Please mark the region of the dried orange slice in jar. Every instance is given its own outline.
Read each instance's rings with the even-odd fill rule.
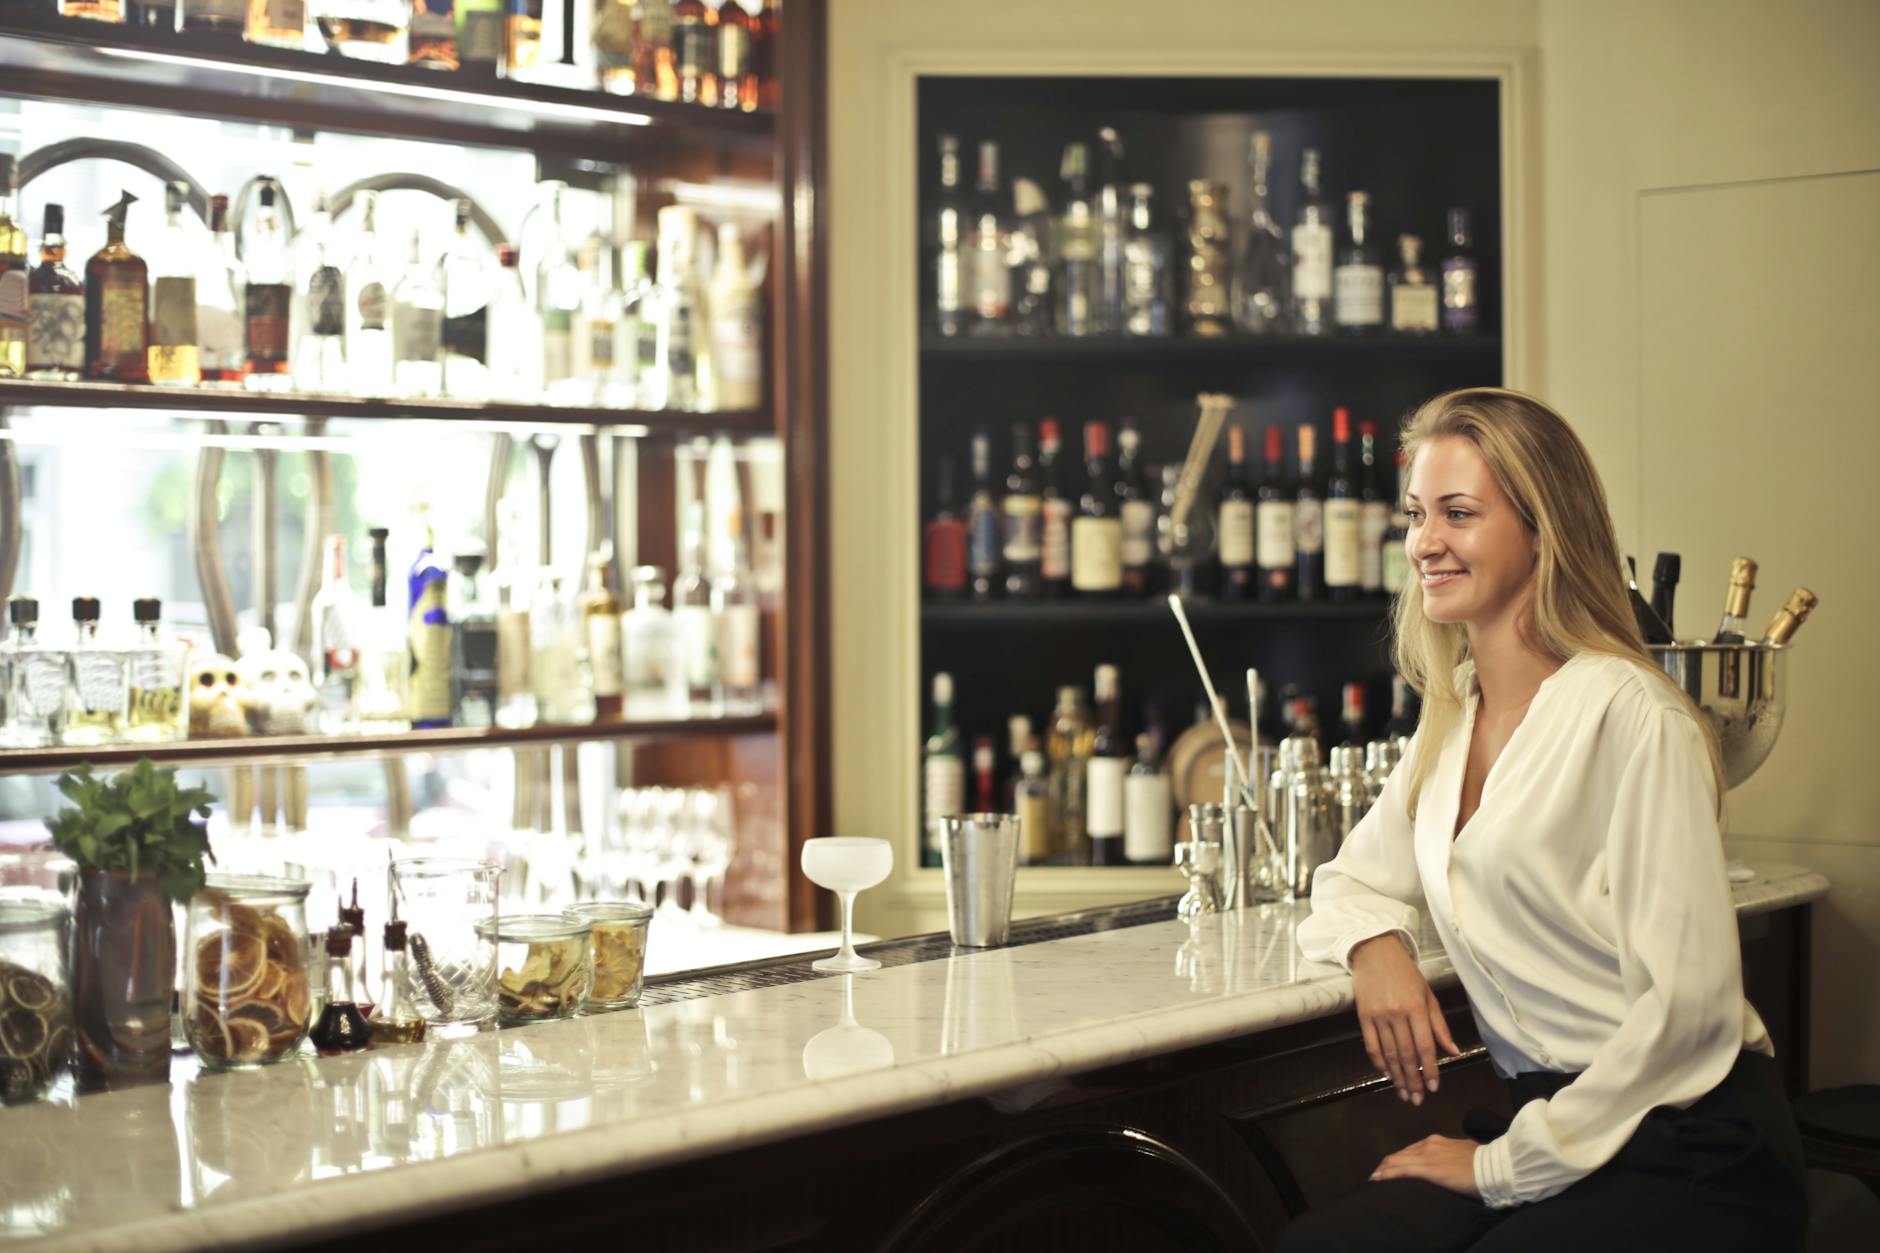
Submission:
[[[229,929],[203,938],[198,942],[196,955],[199,999],[227,1005],[249,996],[258,985],[267,965],[265,943],[259,933]]]
[[[305,973],[300,971],[288,972],[284,978],[277,1002],[288,1021],[303,1028],[309,1023],[311,1002],[309,988]]]
[[[211,1006],[198,1004],[185,1020],[185,1035],[192,1047],[200,1057],[214,1063],[228,1063],[233,1057],[233,1047],[221,1015]]]
[[[262,915],[262,933],[265,939],[267,960],[277,965],[292,970],[303,969],[304,951],[303,944],[290,925],[277,914],[270,910]]]

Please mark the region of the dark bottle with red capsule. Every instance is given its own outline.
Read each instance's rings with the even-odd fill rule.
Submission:
[[[1259,599],[1270,604],[1291,599],[1295,584],[1296,563],[1295,524],[1295,504],[1285,482],[1283,432],[1279,425],[1268,425],[1264,437],[1264,474],[1258,489],[1255,510],[1255,536]]]
[[[998,784],[996,774],[997,752],[993,737],[982,735],[974,738],[972,759],[973,775],[973,808],[975,812],[982,813],[999,812]]]
[[[1047,596],[1058,597],[1068,595],[1071,589],[1071,525],[1074,508],[1066,490],[1059,424],[1056,419],[1047,417],[1040,421],[1040,452],[1039,465],[1042,536],[1040,563],[1042,585]]]
[[[1254,594],[1256,582],[1256,493],[1248,481],[1244,429],[1235,425],[1228,428],[1229,458],[1219,497],[1217,531],[1218,556],[1221,568],[1221,596],[1229,600],[1247,599]]]
[[[320,1016],[309,1036],[320,1056],[334,1056],[364,1050],[370,1042],[370,1027],[366,1016],[357,1002],[353,984],[351,956],[353,933],[349,926],[343,924],[328,931],[325,942],[326,958],[325,1003]]]
[[[924,580],[928,595],[941,600],[957,599],[964,594],[967,584],[967,550],[966,527],[957,510],[954,492],[954,466],[951,458],[943,457],[940,461],[936,512],[924,530]]]
[[[1109,426],[1099,420],[1085,424],[1086,484],[1071,531],[1071,578],[1073,590],[1081,597],[1112,599],[1120,594],[1123,583],[1121,502],[1117,493],[1115,469],[1110,456]]]

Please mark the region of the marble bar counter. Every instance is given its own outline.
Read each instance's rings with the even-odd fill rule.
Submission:
[[[1184,924],[1166,920],[991,951],[965,951],[856,976],[816,977],[705,996],[521,1029],[212,1076],[178,1057],[169,1084],[0,1110],[0,1241],[28,1249],[158,1250],[338,1246],[367,1231],[430,1248],[538,1247],[594,1239],[642,1248],[972,1249],[996,1221],[1001,1238],[1072,1239],[1090,1223],[1134,1248],[1255,1247],[1287,1214],[1350,1172],[1318,1163],[1370,1154],[1373,1143],[1459,1120],[1463,1098],[1498,1099],[1447,959],[1433,934],[1424,936],[1424,967],[1468,1048],[1438,1100],[1403,1107],[1363,1060],[1344,972],[1299,959],[1292,933],[1306,906],[1280,903]],[[1782,1050],[1801,1050],[1808,904],[1828,890],[1824,878],[1797,867],[1762,865],[1737,890],[1749,984]]]

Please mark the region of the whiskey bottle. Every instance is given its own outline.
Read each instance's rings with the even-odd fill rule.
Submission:
[[[145,262],[124,244],[126,217],[135,197],[126,191],[107,214],[107,244],[86,263],[86,372],[87,378],[139,383],[148,382],[148,270]]]
[[[407,251],[407,266],[394,291],[392,321],[393,367],[394,388],[401,397],[411,398],[439,396],[442,389],[442,298],[422,260],[422,235],[414,231]]]
[[[1320,154],[1316,148],[1305,148],[1301,155],[1301,202],[1291,234],[1293,330],[1305,335],[1322,335],[1329,329],[1332,319],[1333,275],[1333,218],[1330,204],[1324,199],[1320,189]]]
[[[1359,589],[1364,596],[1373,597],[1383,594],[1384,543],[1390,526],[1390,508],[1379,485],[1376,461],[1376,423],[1366,421],[1359,424],[1360,441],[1359,512]]]
[[[457,0],[455,8],[460,75],[485,82],[495,80],[502,70],[504,58],[504,0]]]
[[[246,354],[245,388],[251,391],[277,392],[291,389],[290,351],[294,284],[287,240],[277,204],[280,188],[270,179],[259,184],[257,214],[244,246],[245,277],[243,302]]]
[[[427,506],[419,505],[419,526],[425,538],[409,570],[406,633],[410,675],[408,709],[413,729],[449,727],[451,721],[450,634],[447,606],[449,572],[436,548],[435,534],[427,519]]]
[[[1295,595],[1302,601],[1317,600],[1324,594],[1324,508],[1315,477],[1315,451],[1316,429],[1309,424],[1301,424],[1297,430],[1298,482],[1294,495],[1294,542],[1296,553]]]
[[[19,219],[16,162],[14,155],[0,153],[0,378],[26,375],[29,332],[29,259],[27,234]]]
[[[1819,598],[1807,587],[1796,587],[1780,611],[1774,616],[1763,634],[1761,642],[1765,644],[1787,645],[1794,634],[1817,606]]]
[[[38,602],[31,597],[15,596],[8,602],[9,634],[0,647],[0,672],[5,678],[5,703],[0,718],[0,745],[11,748],[45,747],[58,740],[62,728],[67,668],[63,652],[38,642]]]
[[[306,0],[249,0],[248,17],[246,36],[248,42],[286,49],[300,49],[304,47],[307,21]]]
[[[1324,508],[1325,555],[1324,577],[1329,598],[1336,601],[1355,600],[1360,594],[1360,503],[1357,486],[1350,474],[1350,415],[1347,409],[1339,407],[1333,413],[1333,467],[1327,486]]]
[[[407,57],[407,6],[397,0],[315,0],[315,24],[331,50],[349,58],[384,64],[403,64]]]
[[[201,377],[204,384],[221,387],[242,386],[246,357],[242,311],[242,273],[228,219],[228,196],[219,194],[210,197],[209,244],[200,254],[196,275],[196,316]]]
[[[1479,318],[1477,281],[1478,269],[1473,250],[1469,210],[1457,207],[1450,210],[1448,216],[1448,250],[1441,263],[1442,287],[1442,322],[1444,331],[1454,334],[1473,334],[1477,328]]]
[[[1399,237],[1400,265],[1389,275],[1390,327],[1393,333],[1408,335],[1434,334],[1439,328],[1439,293],[1421,262],[1421,241],[1416,235],[1404,234]]]
[[[1247,478],[1245,429],[1236,423],[1228,428],[1228,462],[1220,491],[1218,510],[1218,551],[1221,568],[1220,590],[1223,600],[1251,599],[1256,589],[1256,511],[1255,490]]]
[[[65,745],[96,746],[113,743],[123,736],[129,691],[126,657],[119,649],[106,647],[99,638],[100,604],[95,597],[78,597],[73,600],[74,646],[66,658],[66,685],[61,740]]]
[[[939,823],[940,818],[963,813],[965,806],[965,764],[961,751],[959,733],[953,722],[954,689],[951,674],[939,671],[932,679],[932,722],[923,749],[923,835],[921,865],[928,867],[941,866]]]
[[[1362,190],[1347,193],[1348,234],[1334,273],[1334,319],[1340,331],[1352,334],[1367,334],[1380,329],[1384,321],[1384,275],[1369,237],[1369,194]]]
[[[674,0],[672,7],[672,36],[678,81],[678,98],[684,102],[715,106],[718,100],[717,51],[717,13],[701,0]]]
[[[1071,525],[1071,588],[1082,597],[1113,598],[1122,590],[1122,524],[1114,471],[1109,454],[1109,430],[1107,424],[1097,420],[1085,424],[1086,484],[1077,514]]]
[[[594,720],[598,722],[620,722],[624,716],[624,664],[622,648],[622,603],[610,586],[613,560],[611,545],[604,543],[600,550],[590,555],[587,565],[587,581],[579,601],[583,637],[591,670],[595,709]]]
[[[760,611],[758,593],[749,561],[749,551],[741,509],[732,509],[727,520],[730,559],[725,569],[712,581],[711,602],[718,629],[717,651],[721,686],[721,707],[729,714],[754,712],[761,706]]]
[[[1233,298],[1235,326],[1244,333],[1258,334],[1284,330],[1288,312],[1286,242],[1282,230],[1272,217],[1268,205],[1268,184],[1271,155],[1271,135],[1262,129],[1251,136],[1249,159],[1252,182],[1252,203],[1247,240],[1235,271]]]
[[[305,392],[335,394],[349,389],[346,355],[346,283],[328,204],[323,194],[316,196],[311,220],[296,238],[296,280],[299,293],[299,306],[296,319],[299,328],[294,355],[294,372],[297,389]]]
[[[1090,864],[1103,866],[1124,864],[1125,781],[1130,759],[1121,731],[1119,679],[1116,666],[1100,664],[1095,670],[1094,687],[1098,721],[1085,767],[1087,804],[1086,832],[1090,840]]]
[[[65,265],[64,211],[61,205],[49,204],[45,207],[40,264],[28,275],[28,328],[26,346],[26,371],[29,377],[69,381],[79,379],[84,372],[86,314],[83,282]]]
[[[1255,508],[1256,554],[1259,599],[1269,604],[1291,599],[1296,583],[1297,553],[1295,531],[1295,502],[1285,483],[1284,468],[1283,429],[1275,423],[1265,428],[1264,471]]]
[[[724,0],[718,9],[717,52],[718,103],[721,108],[751,111],[757,110],[761,88],[757,73],[756,44],[759,28],[755,0]]]
[[[1148,596],[1154,589],[1156,502],[1150,491],[1141,452],[1141,436],[1133,418],[1124,418],[1118,433],[1117,491],[1122,528],[1121,553],[1124,592],[1132,596]]]
[[[195,251],[181,221],[187,202],[188,184],[176,180],[165,187],[165,226],[156,246],[156,263],[149,329],[148,366],[150,381],[160,385],[193,387],[201,383],[197,281],[192,261]]]
[[[415,1002],[408,956],[408,925],[404,920],[394,919],[386,922],[383,931],[383,964],[377,1002],[369,1019],[368,1047],[374,1049],[397,1045],[423,1042],[426,1032],[426,1023]]]
[[[164,635],[161,628],[161,602],[155,598],[139,598],[133,605],[138,640],[129,655],[129,688],[126,739],[139,742],[167,742],[183,739],[186,727],[184,698],[186,649],[182,643]]]
[[[450,398],[470,400],[487,399],[489,390],[488,308],[492,285],[484,254],[470,238],[471,211],[468,200],[453,200],[454,233],[437,266],[437,285],[443,300],[441,331],[443,393]]]
[[[1733,560],[1730,580],[1723,615],[1713,639],[1716,644],[1741,644],[1745,642],[1745,621],[1757,571],[1757,563],[1749,558],[1739,557]]]

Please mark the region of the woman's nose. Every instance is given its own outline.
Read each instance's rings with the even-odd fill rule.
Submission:
[[[1424,525],[1416,530],[1410,538],[1409,552],[1413,560],[1421,564],[1441,555],[1447,549],[1441,538],[1439,527],[1435,523],[1426,521]]]

